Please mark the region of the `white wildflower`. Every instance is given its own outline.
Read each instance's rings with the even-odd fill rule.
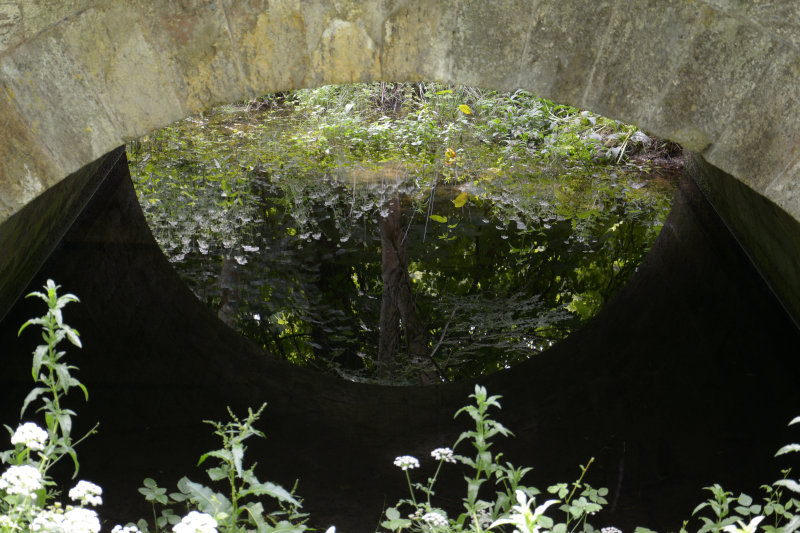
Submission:
[[[243,265],[247,264],[248,260],[243,256],[235,256],[234,258],[237,264],[242,265]]]
[[[64,515],[64,519],[62,527],[65,533],[99,533],[101,528],[99,519],[95,511],[81,508],[69,509]]]
[[[33,451],[40,451],[44,449],[44,446],[48,438],[47,432],[45,431],[36,424],[32,422],[28,422],[18,427],[11,439],[11,443],[14,445],[21,444]]]
[[[8,516],[4,514],[0,514],[0,530],[10,530],[19,529],[19,526]]]
[[[38,469],[30,465],[22,465],[20,466],[10,466],[0,477],[0,490],[4,490],[8,494],[18,494],[28,496],[33,492],[42,488],[42,477]]]
[[[69,497],[74,501],[79,501],[81,505],[91,505],[93,506],[102,505],[102,488],[95,484],[81,479],[69,492]]]
[[[446,517],[441,514],[437,512],[430,512],[422,515],[422,521],[433,527],[448,527],[448,521]]]
[[[611,526],[612,527],[605,527],[601,529],[601,533],[621,533],[623,532],[619,529],[615,527]]]
[[[760,515],[753,518],[747,525],[738,520],[736,525],[733,524],[723,527],[723,531],[730,533],[755,533],[758,525],[765,517]]]
[[[417,468],[420,466],[419,461],[415,457],[409,456],[398,456],[394,461],[394,465],[400,468],[404,471],[410,469]]]
[[[137,526],[131,524],[126,526],[117,525],[112,529],[112,533],[142,533]]]
[[[453,450],[447,447],[443,448],[437,448],[431,452],[431,456],[437,460],[442,460],[446,462],[453,463],[457,462],[455,461]]]
[[[192,510],[189,514],[182,518],[181,522],[172,527],[173,533],[217,533],[217,521],[211,515]]]
[[[243,245],[243,250],[246,252],[256,252],[260,250],[259,246],[257,246]]]
[[[63,514],[50,509],[39,512],[39,513],[30,524],[30,530],[35,533],[40,532],[46,533],[62,531],[65,518]]]
[[[481,528],[488,529],[492,522],[492,518],[490,514],[488,509],[484,508],[480,508],[482,509],[478,509],[476,519],[477,517],[477,521]]]

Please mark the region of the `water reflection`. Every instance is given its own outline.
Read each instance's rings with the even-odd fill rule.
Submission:
[[[251,171],[249,199],[231,212],[210,212],[219,218],[218,238],[167,238],[166,251],[197,295],[218,311],[219,317],[273,353],[293,362],[337,373],[347,379],[396,383],[434,383],[472,377],[506,368],[548,348],[593,315],[629,278],[657,235],[667,211],[672,188],[667,181],[647,175],[618,175],[613,171],[591,176],[552,179],[502,175],[489,171],[479,179],[462,181],[416,176],[396,162],[370,166],[354,166],[311,180],[296,179],[288,173]],[[232,231],[239,236],[226,239],[223,235]]]

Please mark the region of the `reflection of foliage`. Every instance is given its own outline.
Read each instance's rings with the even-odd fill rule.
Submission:
[[[239,330],[263,346],[293,362],[364,379],[374,375],[381,291],[381,242],[375,226],[392,198],[401,198],[408,211],[409,268],[420,316],[427,324],[430,350],[445,379],[473,376],[507,366],[541,351],[595,314],[633,272],[660,229],[670,202],[670,185],[647,175],[648,167],[633,164],[626,156],[654,142],[635,128],[537,98],[523,91],[505,94],[427,84],[376,84],[322,88],[266,97],[247,106],[225,106],[207,115],[184,120],[129,145],[132,171],[140,199],[157,240],[199,297],[217,309],[232,305]],[[269,111],[247,111],[259,106]]]

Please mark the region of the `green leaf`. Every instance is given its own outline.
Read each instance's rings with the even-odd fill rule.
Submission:
[[[227,478],[227,469],[220,467],[215,467],[207,469],[207,473],[209,477],[212,481],[216,481]]]
[[[393,531],[398,531],[406,528],[411,526],[412,522],[408,519],[397,519],[395,520],[389,520],[381,522],[381,526],[386,529]]]
[[[177,484],[179,489],[183,492],[188,495],[191,501],[195,503],[200,511],[205,512],[212,515],[216,515],[221,512],[226,512],[230,514],[232,510],[232,506],[229,500],[223,495],[201,484],[193,482],[184,476]]]
[[[792,452],[796,452],[800,451],[800,444],[794,443],[792,444],[786,445],[782,447],[776,452],[775,456],[777,456]]]
[[[267,495],[282,501],[289,503],[298,507],[301,507],[300,502],[293,497],[286,489],[276,484],[269,482],[260,482],[254,478],[250,482],[248,488],[241,491],[241,496],[253,495],[260,496]]]
[[[465,478],[468,484],[468,490],[467,495],[468,501],[473,502],[477,499],[478,492],[484,480],[476,479]]]
[[[447,221],[447,217],[445,217],[438,215],[430,215],[430,219],[437,222],[442,223],[446,223]]]
[[[468,105],[465,104],[461,104],[458,106],[460,111],[465,114],[468,115],[472,114],[472,110],[471,109]]]
[[[800,527],[800,516],[794,515],[790,521],[783,528],[783,533],[791,533],[796,530]]]
[[[233,461],[237,474],[240,478],[243,477],[243,471],[242,462],[244,455],[244,449],[243,445],[239,442],[232,444],[231,451]]]
[[[214,457],[220,459],[224,462],[229,463],[233,462],[233,458],[230,452],[221,448],[220,450],[215,450],[202,455],[198,462],[198,466],[202,464],[208,457]]]
[[[400,518],[400,514],[398,510],[393,507],[391,507],[386,509],[385,514],[388,520],[396,520]]]
[[[468,194],[467,192],[463,192],[457,196],[452,202],[456,208],[459,208],[463,207],[466,203],[468,198]]]
[[[63,328],[69,341],[74,345],[80,348],[82,348],[81,342],[78,336],[79,335],[77,331],[65,325]]]
[[[773,485],[778,486],[783,486],[796,493],[800,493],[800,483],[794,480],[788,479],[782,479],[773,483]]]
[[[20,418],[22,418],[26,410],[28,405],[42,394],[48,392],[48,389],[41,387],[36,387],[29,392],[24,401],[20,413]]]

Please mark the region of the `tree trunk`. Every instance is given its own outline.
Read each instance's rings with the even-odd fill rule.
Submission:
[[[394,197],[388,204],[389,214],[379,222],[382,250],[382,278],[383,286],[380,319],[379,356],[379,378],[391,377],[395,372],[401,337],[400,323],[402,323],[409,359],[419,370],[420,380],[424,383],[436,382],[436,372],[431,376],[432,365],[429,360],[425,329],[418,316],[411,289],[404,224],[399,197]]]
[[[218,282],[220,290],[220,306],[218,312],[219,319],[229,326],[234,328],[239,305],[238,278],[234,261],[228,254],[223,254],[221,273]]]

